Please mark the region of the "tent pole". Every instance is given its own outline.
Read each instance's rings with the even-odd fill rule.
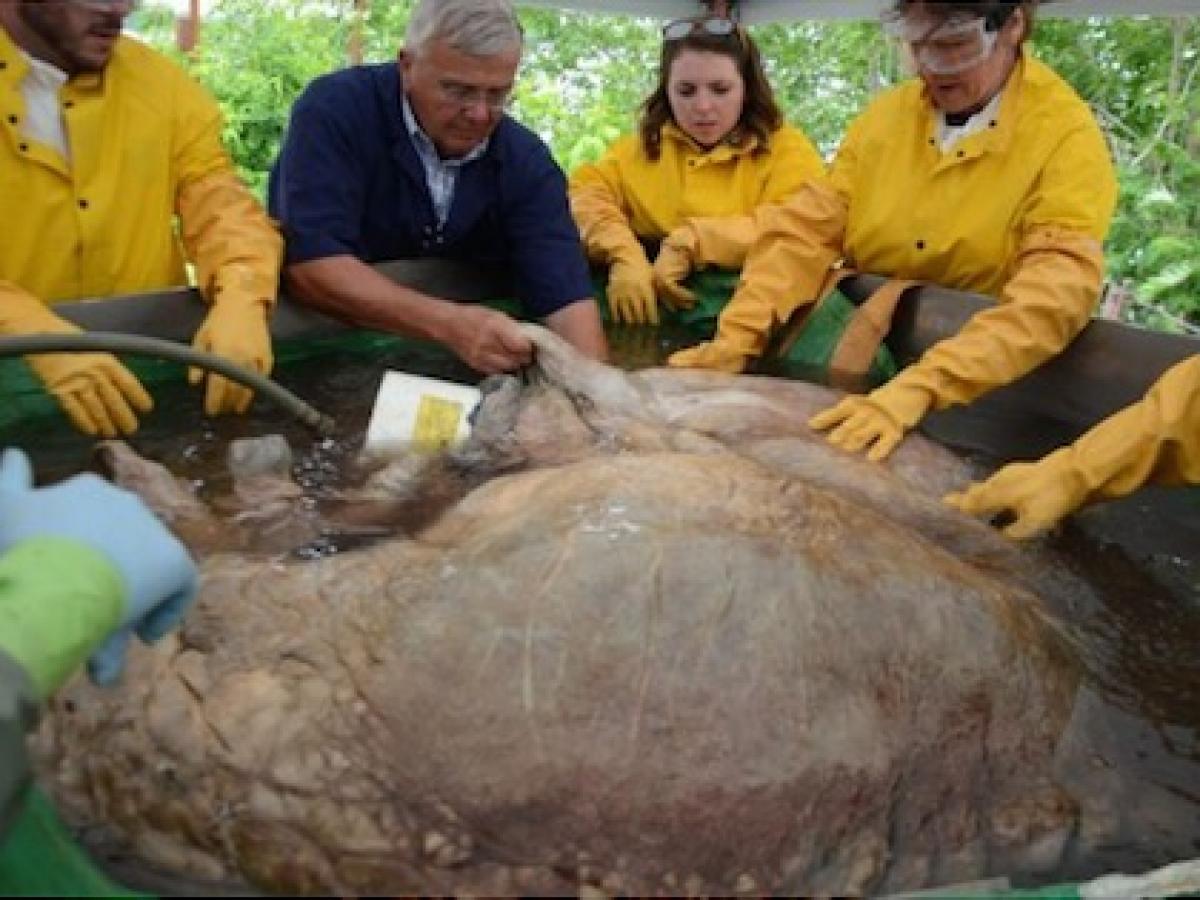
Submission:
[[[189,53],[195,50],[199,43],[201,10],[200,9],[200,0],[189,0],[187,17],[182,19],[176,18],[176,45],[180,51]]]

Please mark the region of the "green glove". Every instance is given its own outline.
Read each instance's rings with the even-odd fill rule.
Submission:
[[[88,671],[99,684],[109,684],[119,677],[129,636],[134,631],[145,641],[155,640],[179,622],[197,590],[197,570],[185,548],[136,496],[88,473],[48,487],[34,489],[29,461],[23,452],[9,449],[0,458],[0,550],[9,580],[0,584],[0,645],[26,668],[40,693],[53,692],[100,642]]]

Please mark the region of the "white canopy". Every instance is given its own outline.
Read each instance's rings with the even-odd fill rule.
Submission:
[[[830,20],[835,19],[875,19],[888,4],[887,0],[740,0],[736,4],[741,21],[747,24],[802,19]],[[1186,16],[1200,15],[1200,0],[1044,0],[1038,15],[1068,17],[1149,15]],[[710,8],[703,0],[517,0],[521,5],[568,9],[598,13],[629,14],[666,19],[695,15]]]

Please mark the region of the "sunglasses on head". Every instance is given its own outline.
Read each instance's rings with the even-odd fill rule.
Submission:
[[[720,37],[735,34],[737,30],[737,23],[730,19],[719,17],[707,17],[705,18],[692,18],[675,20],[668,23],[663,27],[662,34],[664,40],[669,41],[681,40],[695,33],[701,33]]]

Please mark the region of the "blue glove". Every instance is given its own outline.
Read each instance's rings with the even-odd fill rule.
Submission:
[[[156,640],[178,625],[198,590],[198,572],[187,550],[135,495],[91,474],[78,475],[51,486],[35,489],[30,461],[22,451],[8,448],[0,458],[0,554],[23,540],[41,536],[71,539],[91,547],[112,562],[126,585],[123,610],[118,626],[89,660],[89,673],[96,684],[113,684],[123,669],[129,635],[135,631],[144,642]]]

